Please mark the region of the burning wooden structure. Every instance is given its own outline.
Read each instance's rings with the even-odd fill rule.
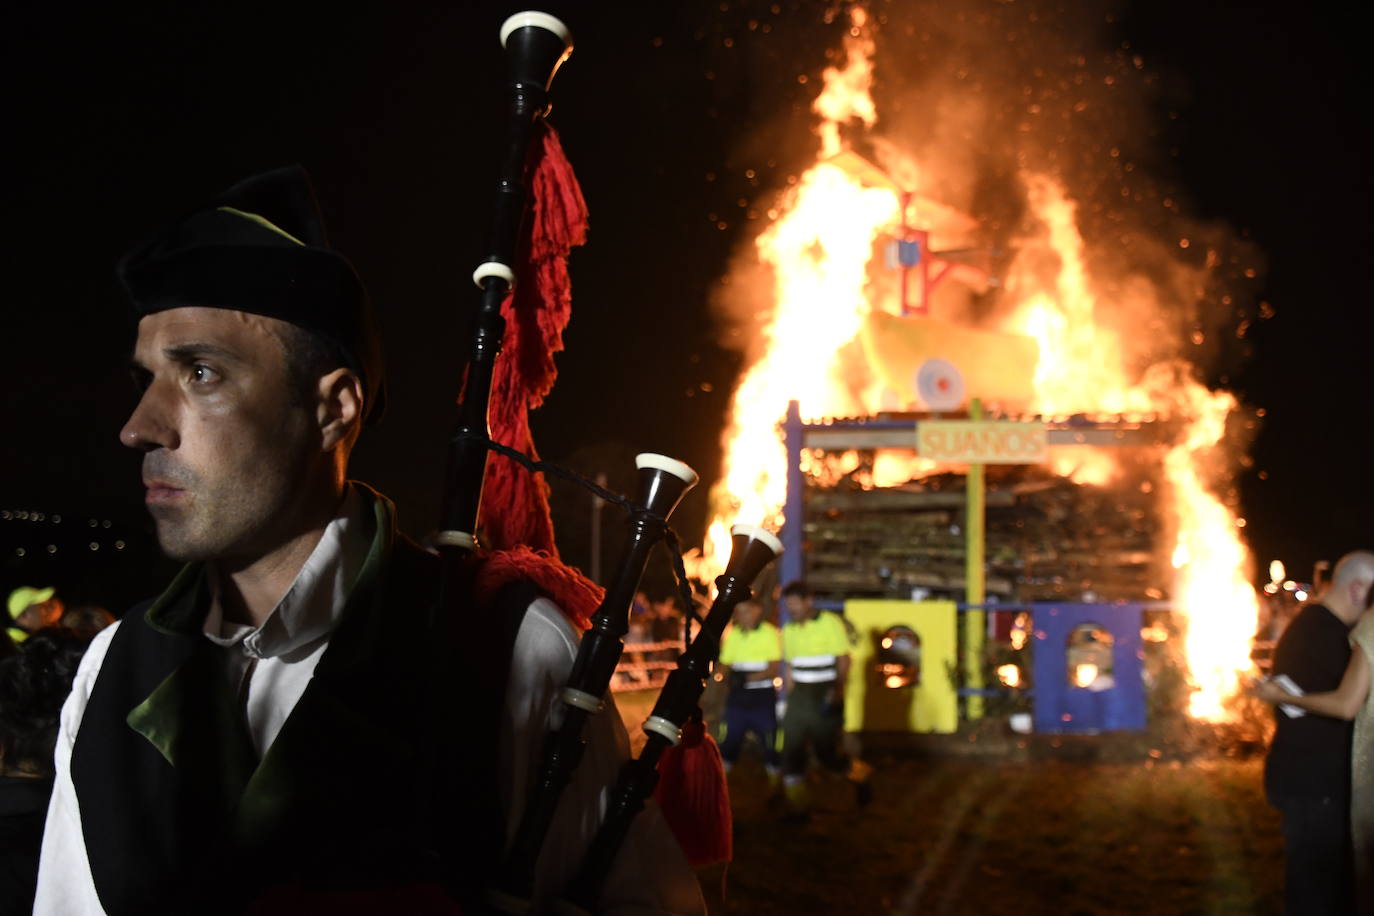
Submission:
[[[823,599],[965,597],[966,542],[966,474],[943,469],[895,486],[872,486],[872,458],[879,450],[914,449],[919,424],[930,415],[900,414],[806,423],[793,410],[785,425],[790,467],[787,509],[783,536],[788,545],[781,572],[783,580],[804,579]],[[1154,419],[1088,418],[1079,416],[1045,422],[1049,447],[1106,448],[1143,454],[1138,475],[1126,472],[1109,487],[1080,483],[1040,465],[987,466],[985,544],[987,593],[1001,602],[1162,600],[1168,597],[1160,584],[1169,580],[1159,565],[1169,555],[1156,504],[1157,450],[1173,436],[1172,424]],[[853,470],[828,476],[801,472],[803,449],[819,464],[827,453],[859,452]]]
[[[787,547],[779,578],[806,580],[824,599],[946,597],[963,602],[963,667],[976,682],[985,598],[1016,604],[1119,601],[1166,602],[1187,622],[1184,635],[1193,716],[1213,721],[1229,716],[1222,700],[1237,692],[1258,613],[1248,555],[1229,486],[1239,405],[1233,393],[1209,388],[1194,359],[1208,336],[1199,322],[1187,329],[1179,320],[1207,296],[1207,279],[1222,255],[1208,248],[1205,264],[1121,258],[1122,237],[1084,233],[1103,201],[1084,198],[1061,168],[1018,158],[1013,173],[949,174],[946,163],[977,164],[978,149],[930,149],[899,132],[879,134],[872,87],[879,22],[854,4],[843,48],[814,103],[819,143],[815,164],[788,180],[730,294],[750,320],[752,357],[734,392],[717,505],[700,558],[699,577],[709,582],[728,553],[728,518],[749,515],[782,525]],[[913,459],[914,442],[928,415],[882,413],[887,410],[926,410],[976,418],[984,402],[1002,418],[1040,414],[1049,464],[995,468],[971,458],[974,480],[966,510],[963,468]],[[994,208],[967,194],[968,214],[932,197],[985,180],[1008,197]],[[800,412],[809,417],[858,416],[862,419],[802,424]],[[790,400],[798,403],[784,419],[784,444],[774,431]],[[1193,251],[1193,240],[1180,238],[1177,250]]]

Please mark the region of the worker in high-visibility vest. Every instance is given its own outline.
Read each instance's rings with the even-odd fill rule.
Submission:
[[[840,616],[829,612],[818,612],[809,589],[799,581],[783,588],[782,595],[788,618],[782,630],[783,658],[787,665],[786,707],[783,720],[783,762],[784,784],[789,805],[795,813],[804,812],[810,804],[805,779],[809,748],[825,768],[837,772],[847,772],[848,764],[839,747],[843,722],[844,691],[850,664],[850,646],[846,628]]]
[[[60,599],[55,596],[56,588],[36,588],[24,586],[13,590],[7,597],[7,608],[11,623],[8,627],[8,633],[16,644],[23,641],[30,634],[46,627],[56,626],[63,614],[64,606]]]
[[[761,745],[770,781],[778,777],[780,756],[777,749],[776,680],[780,674],[782,652],[780,634],[776,626],[763,618],[762,605],[752,600],[739,603],[735,608],[732,625],[723,634],[717,674],[729,687],[725,710],[725,734],[720,750],[727,771],[736,761],[747,735],[753,733]]]

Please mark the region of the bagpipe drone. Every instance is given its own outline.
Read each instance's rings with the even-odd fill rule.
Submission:
[[[526,912],[533,891],[535,866],[560,798],[581,760],[587,720],[601,712],[628,632],[630,608],[651,553],[661,542],[670,546],[687,615],[696,617],[669,517],[698,476],[687,464],[659,454],[638,455],[639,492],[629,501],[536,459],[525,417],[553,385],[552,353],[571,310],[565,263],[568,251],[585,233],[585,206],[554,133],[544,120],[552,77],[573,48],[569,29],[552,15],[525,11],[507,19],[500,31],[508,62],[505,139],[489,253],[473,275],[481,293],[456,430],[450,441],[448,477],[435,544],[444,562],[443,603],[469,591],[493,565],[516,571],[550,591],[573,620],[587,626],[567,684],[560,693],[561,724],[547,734],[528,801],[511,847],[487,895],[487,903],[500,912]],[[751,597],[751,582],[783,549],[776,537],[759,527],[740,525],[732,529],[732,552],[725,572],[716,580],[717,594],[665,684],[645,728],[648,740],[641,754],[624,765],[599,829],[562,901],[590,909],[598,897],[629,826],[659,783],[659,765],[683,739],[719,759],[713,744],[702,745],[699,701],[735,605]],[[574,479],[627,510],[629,532],[621,557],[593,613],[586,581],[553,558],[552,527],[541,482],[528,471],[540,471]],[[728,803],[703,816],[721,821],[728,845]]]

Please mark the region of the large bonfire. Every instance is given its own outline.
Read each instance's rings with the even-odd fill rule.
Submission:
[[[1257,604],[1248,576],[1250,560],[1237,530],[1244,524],[1216,494],[1230,470],[1219,448],[1237,404],[1231,393],[1210,390],[1168,334],[1156,335],[1146,360],[1135,338],[1165,324],[1160,318],[1185,307],[1171,300],[1178,284],[1099,277],[1082,233],[1079,206],[1060,174],[1023,163],[1014,178],[1024,216],[996,288],[978,291],[997,305],[978,311],[932,299],[929,315],[996,334],[1033,339],[1039,350],[1027,391],[999,406],[1010,412],[1055,416],[1079,414],[1167,417],[1177,431],[1160,460],[1157,507],[1169,536],[1170,598],[1174,611],[1187,617],[1186,657],[1194,687],[1190,712],[1201,719],[1224,718],[1224,700],[1236,692],[1238,673],[1250,667],[1249,640],[1256,626]],[[979,224],[931,201],[940,184],[931,177],[933,166],[905,153],[897,141],[877,133],[880,115],[872,95],[875,52],[874,24],[863,7],[851,6],[841,65],[826,68],[823,89],[812,106],[818,121],[816,158],[773,210],[777,217],[755,239],[758,261],[770,269],[772,287],[757,358],[746,368],[734,394],[717,505],[700,561],[703,576],[717,572],[729,550],[728,524],[738,517],[782,524],[787,459],[776,428],[792,399],[806,418],[870,415],[886,409],[921,407],[895,397],[890,385],[848,357],[867,320],[899,311],[894,284],[873,267],[884,241],[908,226],[929,226],[931,250],[975,245]],[[1109,485],[1117,470],[1108,450],[1050,465],[1080,481]],[[908,455],[880,456],[873,483],[899,482],[931,472],[932,466]],[[856,169],[849,139],[863,137],[882,169]]]

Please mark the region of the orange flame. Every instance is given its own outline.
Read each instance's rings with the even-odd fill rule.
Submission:
[[[1016,310],[1009,328],[1034,338],[1041,348],[1035,376],[1037,409],[1046,414],[1146,412],[1152,408],[1148,395],[1128,383],[1119,334],[1097,323],[1097,301],[1092,291],[1084,259],[1084,245],[1077,228],[1076,205],[1068,199],[1062,185],[1047,176],[1033,173],[1025,175],[1028,205],[1044,226],[1044,235],[1023,240],[1007,286],[1019,288],[1035,285],[1029,266],[1046,250],[1058,256],[1060,267],[1050,288],[1036,292]]]
[[[1185,650],[1195,690],[1190,700],[1190,713],[1209,721],[1227,717],[1222,701],[1239,690],[1238,675],[1251,667],[1248,641],[1258,622],[1258,601],[1248,581],[1249,553],[1240,540],[1234,514],[1218,500],[1206,484],[1217,461],[1213,447],[1224,440],[1226,418],[1238,405],[1230,393],[1209,391],[1179,365],[1155,364],[1135,383],[1129,382],[1120,335],[1099,323],[1073,207],[1059,183],[1035,174],[1027,179],[1028,202],[1047,230],[1041,240],[1061,259],[1053,289],[1037,293],[1016,312],[1012,323],[1037,340],[1041,353],[1035,379],[1038,409],[1046,413],[1102,412],[1113,413],[1161,413],[1182,421],[1182,441],[1166,453],[1163,472],[1171,487],[1166,497],[1176,532],[1171,561],[1176,573],[1172,594],[1174,607],[1189,617]],[[1066,455],[1055,456],[1057,470],[1080,482],[1107,483],[1114,475],[1115,463],[1106,451],[1098,451],[1086,467],[1065,468]],[[1038,243],[1032,240],[1021,249],[1019,263],[1033,261]]]
[[[1165,471],[1171,487],[1178,528],[1173,560],[1177,575],[1173,596],[1175,605],[1189,613],[1185,649],[1195,690],[1190,699],[1190,712],[1197,717],[1212,721],[1229,718],[1222,701],[1240,691],[1239,675],[1251,667],[1248,637],[1257,629],[1258,601],[1247,575],[1251,560],[1237,533],[1239,519],[1208,491],[1205,474],[1214,457],[1215,445],[1224,438],[1226,416],[1238,405],[1228,392],[1211,392],[1197,385],[1185,390],[1193,402],[1194,418],[1183,440],[1165,455]]]
[[[852,118],[859,118],[869,129],[876,123],[877,113],[871,94],[873,66],[874,41],[867,27],[868,14],[864,8],[856,6],[850,9],[851,27],[844,40],[847,61],[845,68],[827,67],[823,72],[824,88],[813,104],[813,110],[823,118],[818,130],[821,141],[821,158],[828,158],[842,152],[839,125]]]
[[[734,395],[731,422],[725,436],[724,476],[716,492],[723,511],[709,526],[701,570],[718,575],[730,550],[729,524],[737,518],[778,526],[785,496],[786,452],[775,430],[790,400],[799,400],[803,415],[813,417],[860,412],[866,405],[855,403],[839,375],[836,357],[840,347],[854,339],[869,305],[865,293],[868,263],[876,236],[896,221],[899,203],[889,190],[861,187],[837,166],[821,162],[806,172],[782,208],[783,214],[756,241],[760,259],[773,268],[775,309],[763,332],[766,354],[746,371]],[[824,130],[823,156],[839,152],[838,122],[856,116],[871,126],[876,116],[868,90],[871,80],[873,42],[866,29],[866,13],[856,6],[851,12],[852,30],[846,41],[850,65],[843,70],[831,67],[824,72],[825,88],[815,105],[833,131]]]

